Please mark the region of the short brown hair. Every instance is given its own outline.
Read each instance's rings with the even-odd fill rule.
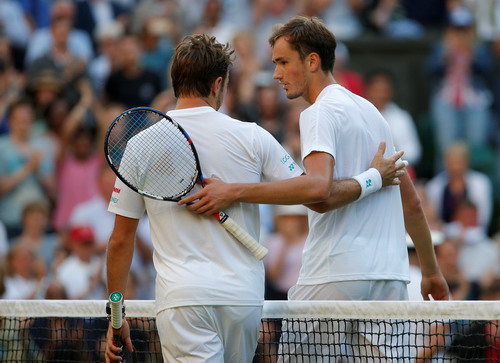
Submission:
[[[333,70],[335,59],[336,40],[334,35],[322,22],[319,18],[315,17],[295,16],[286,23],[275,26],[272,34],[268,41],[273,48],[278,38],[285,37],[295,51],[298,51],[302,60],[310,53],[317,53],[321,59],[321,69],[326,72]]]
[[[38,212],[42,213],[46,216],[49,217],[50,213],[50,207],[48,203],[44,200],[36,200],[38,201],[33,201],[27,204],[23,209],[22,213],[23,219],[26,218],[27,215],[31,213]]]
[[[210,93],[210,87],[213,81],[219,77],[221,77],[225,80],[228,75],[229,69],[233,62],[232,57],[234,52],[228,44],[222,44],[217,41],[215,37],[204,34],[199,34],[195,35],[188,35],[183,40],[175,49],[171,70],[172,85],[176,97],[183,96],[192,96],[207,97]]]

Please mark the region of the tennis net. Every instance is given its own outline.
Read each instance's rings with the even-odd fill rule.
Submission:
[[[442,302],[334,301],[265,301],[259,344],[253,362],[500,362],[500,301],[448,301]],[[13,301],[3,300],[0,304],[0,362],[103,362],[105,334],[108,324],[105,314],[105,301],[42,300],[28,301]],[[154,301],[127,301],[127,318],[132,329],[131,336],[136,349],[138,362],[162,362],[160,344],[155,325]]]

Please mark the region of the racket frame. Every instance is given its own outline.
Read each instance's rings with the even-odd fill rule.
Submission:
[[[189,193],[196,184],[196,180],[200,180],[201,184],[204,185],[204,178],[202,174],[201,167],[196,149],[189,135],[177,122],[167,115],[155,109],[148,107],[137,107],[126,110],[122,113],[117,117],[116,117],[107,130],[104,142],[104,152],[107,162],[117,176],[125,185],[141,195],[157,200],[176,202],[180,201],[182,197]],[[108,152],[109,144],[109,138],[113,130],[120,122],[124,118],[131,113],[140,112],[143,111],[157,114],[178,128],[186,139],[193,153],[196,165],[197,174],[190,187],[186,189],[183,193],[176,198],[164,197],[152,194],[140,189],[133,185],[124,178],[118,170],[118,169],[114,164]]]

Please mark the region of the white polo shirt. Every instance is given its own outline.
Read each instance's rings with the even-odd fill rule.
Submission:
[[[321,214],[309,210],[309,233],[304,249],[300,274],[298,284],[308,285],[339,281],[362,280],[394,280],[409,281],[409,266],[405,238],[405,231],[400,190],[398,186],[391,186],[383,189],[359,201],[329,212]],[[301,113],[300,120],[302,159],[314,151],[330,153],[335,158],[334,179],[346,179],[367,170],[380,142],[385,140],[387,145],[385,157],[392,155],[395,149],[389,126],[375,107],[368,101],[352,93],[338,84],[327,86],[321,93],[315,103]]]
[[[237,241],[212,217],[202,217],[175,203],[155,200],[141,196],[130,189],[117,179],[109,210],[117,214],[131,218],[139,218],[147,209],[154,248],[154,263],[157,273],[156,291],[157,311],[172,307],[192,305],[262,305],[264,297],[264,264]],[[238,121],[209,107],[194,108],[170,111],[168,115],[178,122],[189,134],[197,150],[204,177],[218,178],[226,182],[254,182],[280,180],[301,175],[302,171],[276,140],[266,131],[255,124]],[[259,240],[259,206],[255,204],[234,203],[225,211],[252,236]]]

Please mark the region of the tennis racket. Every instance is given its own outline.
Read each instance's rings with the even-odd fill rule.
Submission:
[[[127,110],[117,117],[110,126],[106,134],[104,147],[107,161],[117,176],[131,189],[144,196],[159,200],[178,202],[181,198],[191,191],[198,181],[204,186],[204,180],[195,146],[186,131],[170,117],[156,110],[144,106]],[[225,229],[247,248],[259,259],[264,258],[268,251],[226,214],[221,211],[213,215]]]

